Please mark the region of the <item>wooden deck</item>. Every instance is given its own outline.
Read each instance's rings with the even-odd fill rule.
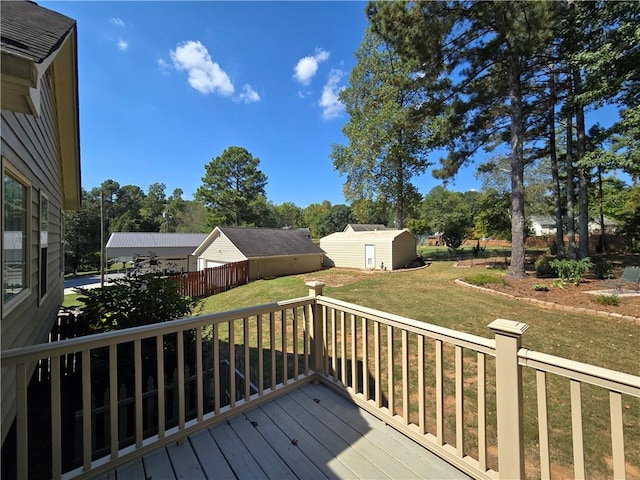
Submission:
[[[144,479],[153,480],[182,478],[187,479],[238,478],[242,479],[273,478],[339,478],[448,479],[471,478],[325,386],[309,384],[232,418],[228,421],[192,435],[180,445],[173,444],[117,469],[99,478],[108,479]]]

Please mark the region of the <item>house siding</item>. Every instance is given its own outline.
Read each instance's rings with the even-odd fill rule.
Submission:
[[[39,117],[1,110],[2,139],[1,144],[1,155],[11,167],[21,173],[30,183],[29,196],[28,269],[27,294],[18,302],[6,310],[3,305],[0,346],[4,350],[46,341],[63,298],[64,283],[61,274],[61,211],[63,207],[62,174],[59,154],[55,105],[50,77],[48,73],[41,78],[41,113]],[[40,299],[40,275],[39,212],[41,191],[49,200],[46,295]],[[15,402],[14,393],[15,371],[2,369],[2,438],[3,442],[15,414]]]
[[[219,234],[198,258],[214,262],[227,263],[242,261],[247,259],[229,239],[223,234]]]
[[[306,255],[297,255],[267,258],[260,258],[250,259],[250,267],[249,276],[251,281],[262,278],[277,277],[317,271],[322,269],[323,258],[323,254],[310,254]]]
[[[349,232],[332,234],[320,240],[320,247],[326,252],[325,261],[325,266],[332,266],[352,268],[366,268],[365,245],[373,245],[375,250],[374,263],[374,269],[380,269],[383,263],[386,269],[392,270],[404,267],[416,257],[416,239],[409,231],[392,234],[387,231],[378,233],[376,232]]]

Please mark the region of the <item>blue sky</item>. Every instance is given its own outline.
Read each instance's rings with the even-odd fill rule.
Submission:
[[[177,186],[183,189],[185,199],[190,199],[202,182],[206,164],[230,146],[241,146],[260,159],[260,168],[268,176],[267,199],[277,204],[291,201],[301,207],[328,200],[333,204],[345,203],[341,188],[345,180],[334,170],[329,155],[333,143],[347,143],[341,130],[348,119],[336,96],[348,83],[349,73],[355,65],[354,52],[358,49],[367,25],[364,2],[262,2],[42,1],[38,4],[78,20],[78,35],[82,173],[83,187],[89,189],[110,178],[123,185],[134,184],[145,190],[154,182],[165,183],[168,197]],[[482,187],[468,168],[449,187],[461,191]],[[415,181],[422,195],[440,183],[428,173]]]

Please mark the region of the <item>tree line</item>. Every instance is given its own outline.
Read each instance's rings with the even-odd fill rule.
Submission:
[[[328,200],[301,207],[290,201],[277,205],[267,200],[265,189],[267,178],[259,167],[259,160],[242,147],[230,147],[205,166],[203,182],[192,199],[184,199],[182,189],[177,188],[167,197],[163,183],[153,183],[146,190],[134,185],[122,185],[108,179],[99,186],[82,192],[83,198],[81,211],[65,213],[65,256],[69,269],[97,269],[100,261],[101,220],[107,234],[114,232],[166,232],[209,233],[216,225],[284,228],[309,228],[315,239],[344,229],[347,224],[353,222],[394,226],[396,211],[391,203],[362,199],[353,201],[351,205],[332,205]],[[479,191],[458,192],[449,190],[444,186],[436,186],[423,196],[417,192],[420,201],[405,210],[408,218],[404,225],[417,236],[441,232],[448,238],[460,239],[490,237],[501,239],[511,239],[510,195],[506,168],[497,168],[478,173],[484,187]],[[622,231],[640,238],[640,186],[631,187],[611,174],[602,178],[602,196],[589,204],[602,206],[607,218],[618,221]],[[545,165],[531,164],[525,170],[525,204],[530,215],[550,215],[553,211],[553,197],[550,193],[551,180]],[[593,206],[590,218],[597,218],[598,210]],[[495,164],[501,165],[508,161],[501,157]],[[595,195],[598,191],[592,187],[591,192]]]
[[[358,64],[351,73],[349,86],[339,94],[350,118],[343,130],[349,144],[333,146],[331,156],[337,170],[346,175],[345,196],[350,201],[365,199],[394,205],[396,226],[402,227],[413,215],[421,200],[411,179],[433,167],[434,176],[445,181],[453,179],[461,168],[482,158],[480,172],[491,173],[508,172],[510,230],[513,249],[510,276],[524,276],[524,243],[527,222],[525,184],[525,169],[544,164],[551,179],[549,187],[557,230],[557,256],[573,258],[588,256],[586,240],[576,248],[576,237],[586,239],[592,191],[597,190],[596,203],[603,197],[603,174],[622,169],[636,181],[640,172],[638,145],[640,122],[640,29],[640,4],[631,1],[609,2],[603,0],[590,2],[521,1],[509,2],[451,1],[369,2],[366,11],[370,24],[356,56]],[[608,104],[618,108],[620,118],[612,127],[586,129],[585,115],[587,111]],[[434,154],[440,156],[437,166],[431,159]]]

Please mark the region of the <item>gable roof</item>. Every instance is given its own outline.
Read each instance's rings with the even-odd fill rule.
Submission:
[[[312,242],[303,231],[295,229],[261,228],[235,227],[216,227],[192,254],[197,256],[203,253],[218,235],[222,234],[247,258],[271,257],[278,256],[315,254],[324,254],[324,251]]]
[[[41,112],[41,81],[46,73],[50,72],[54,93],[59,156],[62,172],[62,184],[65,210],[79,209],[81,204],[80,158],[76,21],[70,18],[29,1],[3,1],[0,6],[1,98],[1,108],[17,113],[38,116]]]
[[[66,36],[76,24],[74,20],[61,14],[39,6],[35,2],[25,1],[13,1],[9,2],[2,2],[1,39],[2,50],[8,52],[31,58],[37,63],[41,63],[60,47]]]
[[[386,226],[382,224],[348,224],[343,231],[348,231],[349,228],[355,232],[372,231],[387,230]]]
[[[115,257],[131,257],[135,255],[147,255],[151,253],[161,256],[181,255],[184,256],[190,255],[193,250],[204,241],[208,234],[198,233],[169,233],[147,232],[115,232],[111,234],[106,246],[108,256]]]
[[[336,232],[322,238],[321,242],[328,240],[336,240],[354,242],[360,242],[368,240],[393,240],[399,236],[407,234],[415,238],[415,235],[406,229],[399,230],[397,229],[384,229],[386,230],[370,231],[356,231]]]

